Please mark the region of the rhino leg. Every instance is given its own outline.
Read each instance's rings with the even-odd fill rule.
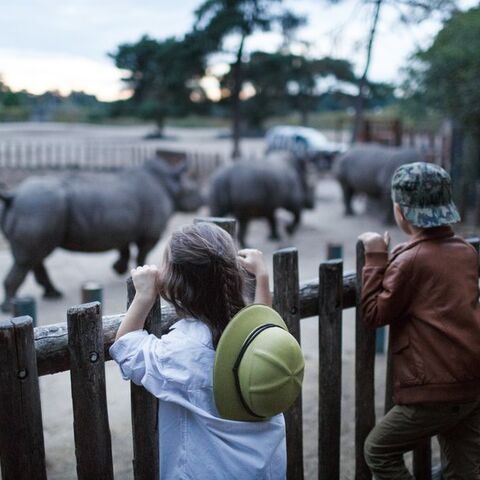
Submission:
[[[157,242],[157,239],[150,239],[146,240],[142,240],[138,242],[137,243],[138,248],[137,261],[137,266],[141,266],[146,264],[146,258],[148,254],[154,247]]]
[[[278,233],[277,222],[274,213],[273,213],[267,217],[268,222],[270,227],[270,234],[269,239],[272,240],[280,240],[279,234]]]
[[[343,198],[345,207],[345,215],[353,215],[354,213],[352,206],[352,200],[354,191],[353,190],[350,186],[343,182],[341,184],[343,194]]]
[[[36,281],[40,285],[44,288],[44,298],[58,298],[62,297],[62,293],[55,288],[52,283],[50,279],[47,271],[43,263],[41,263],[34,267],[33,271]]]
[[[112,267],[118,274],[124,274],[127,270],[130,257],[130,253],[129,246],[128,244],[119,250],[120,255],[119,257],[114,263]]]
[[[21,265],[15,262],[7,275],[4,281],[5,297],[4,301],[1,306],[1,310],[4,312],[9,312],[11,299],[15,297],[16,292],[24,280],[27,274],[30,269],[30,267],[26,265]]]
[[[297,228],[300,222],[301,217],[301,213],[300,210],[296,210],[292,212],[294,216],[293,220],[288,226],[287,224],[286,230],[289,235],[293,234]]]

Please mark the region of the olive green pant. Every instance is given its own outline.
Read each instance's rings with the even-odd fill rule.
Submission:
[[[376,480],[411,480],[415,478],[409,472],[404,463],[403,454],[414,449],[421,440],[437,435],[441,450],[442,472],[443,480],[480,480],[480,399],[475,402],[460,404],[447,403],[412,405],[398,405],[392,408],[379,423],[375,426],[368,436],[364,446],[365,459]]]

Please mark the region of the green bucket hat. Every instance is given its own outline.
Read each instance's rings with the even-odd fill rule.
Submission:
[[[285,323],[276,311],[264,305],[256,304],[244,308],[234,316],[223,333],[218,344],[215,357],[213,377],[213,384],[215,404],[221,417],[231,420],[246,421],[261,421],[285,411],[295,400],[301,391],[304,371],[304,359],[299,344],[289,332]]]
[[[412,224],[418,227],[428,228],[460,222],[460,216],[452,199],[451,179],[448,173],[442,168],[434,164],[423,162],[416,162],[400,166],[395,172],[392,178],[392,200],[399,205],[406,219]]]

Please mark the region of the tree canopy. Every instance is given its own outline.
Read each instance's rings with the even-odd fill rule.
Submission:
[[[205,68],[205,56],[204,43],[198,39],[196,34],[187,34],[184,38],[179,40],[173,37],[162,40],[156,40],[144,35],[138,42],[120,45],[115,52],[110,54],[117,67],[128,72],[128,76],[123,79],[133,93],[132,101],[138,106],[141,115],[146,118],[154,119],[161,129],[167,116],[183,116],[195,109],[195,104],[205,97],[205,93],[199,83]]]
[[[416,54],[417,66],[412,72],[414,83],[417,87],[417,93],[423,96],[430,106],[449,115],[467,126],[480,125],[480,91],[479,87],[480,71],[480,7],[468,11],[455,13],[445,24],[430,47]]]

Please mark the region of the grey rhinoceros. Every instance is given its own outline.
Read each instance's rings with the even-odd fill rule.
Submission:
[[[352,197],[358,193],[363,193],[374,199],[378,200],[385,206],[385,221],[389,222],[393,221],[392,212],[392,204],[390,190],[393,173],[400,165],[424,160],[418,151],[412,148],[390,147],[378,145],[358,145],[353,147],[344,154],[337,158],[333,167],[333,171],[342,188],[346,216],[354,213],[352,207]]]
[[[244,160],[239,160],[223,167],[213,175],[210,183],[209,200],[210,213],[214,216],[221,216],[232,215],[237,219],[239,227],[238,234],[240,245],[245,246],[245,238],[249,221],[254,218],[263,217],[269,221],[271,233],[270,239],[279,239],[275,211],[281,207],[293,213],[293,220],[287,227],[287,233],[292,234],[300,222],[302,209],[307,208],[313,208],[314,200],[314,192],[308,177],[307,163],[299,159],[277,154],[273,154],[258,161]]]
[[[8,311],[10,302],[29,271],[33,271],[36,280],[44,289],[44,297],[57,298],[62,294],[54,287],[42,262],[55,248],[60,247],[71,251],[98,252],[114,249],[119,250],[120,256],[112,267],[119,273],[124,273],[128,267],[131,243],[138,246],[137,264],[144,264],[148,253],[155,246],[166,226],[168,220],[175,210],[194,211],[201,205],[202,199],[196,188],[186,182],[183,174],[186,168],[185,163],[173,165],[157,156],[138,167],[134,167],[114,173],[67,173],[53,176],[31,177],[22,182],[12,193],[1,192],[0,197],[5,203],[1,220],[1,227],[11,247],[14,263],[4,281],[5,295],[1,310]]]

